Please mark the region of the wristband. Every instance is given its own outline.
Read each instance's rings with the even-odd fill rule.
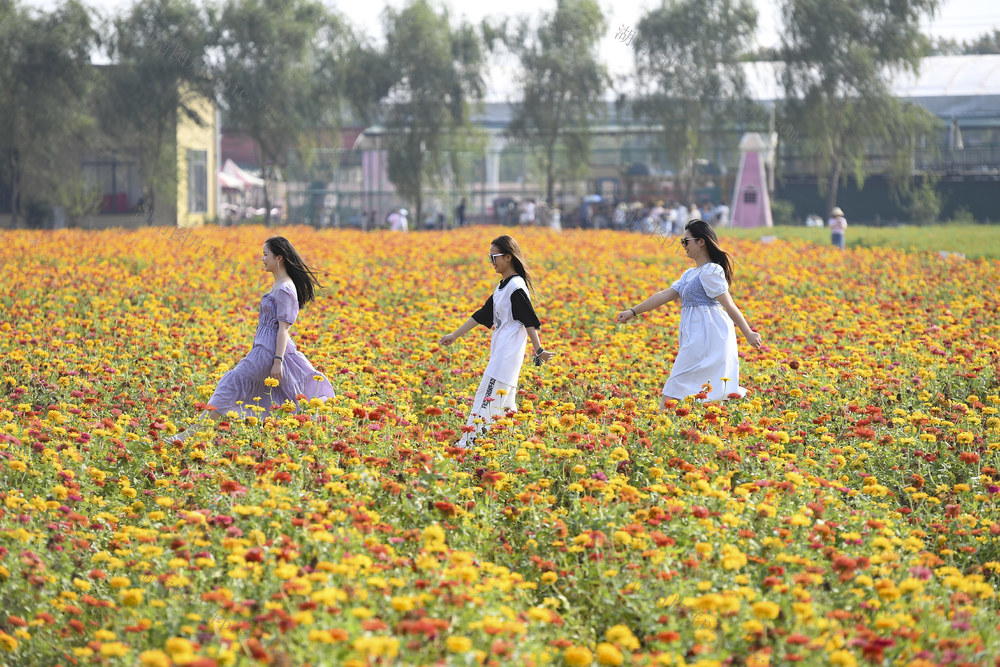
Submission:
[[[634,317],[638,317],[638,313],[632,308],[628,309],[632,312]]]
[[[274,355],[274,357],[273,358],[280,361],[283,361],[283,357],[282,356]]]

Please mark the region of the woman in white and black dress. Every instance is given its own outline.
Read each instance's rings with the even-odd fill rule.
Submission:
[[[516,411],[516,391],[528,339],[532,341],[536,366],[552,358],[555,354],[542,348],[538,333],[540,323],[533,308],[529,293],[534,291],[533,282],[520,248],[512,237],[504,234],[493,241],[489,250],[489,258],[495,272],[501,275],[501,280],[483,307],[477,311],[456,331],[441,337],[440,344],[448,346],[479,324],[493,329],[489,362],[471,407],[466,430],[456,446],[468,448],[477,436],[487,431],[494,418],[505,414],[507,410]]]

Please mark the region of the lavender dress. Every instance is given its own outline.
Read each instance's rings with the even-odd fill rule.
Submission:
[[[295,288],[292,283],[284,283],[262,297],[258,323],[251,351],[237,366],[223,375],[209,402],[222,416],[231,410],[245,417],[256,413],[246,406],[257,405],[266,409],[260,416],[270,415],[272,404],[280,405],[288,401],[297,405],[296,396],[301,394],[309,398],[333,398],[335,394],[330,382],[315,369],[304,355],[297,351],[293,340],[289,338],[283,360],[283,378],[277,387],[269,387],[264,383],[273,365],[279,322],[294,323],[299,309]],[[317,375],[321,376],[320,381],[313,378]]]

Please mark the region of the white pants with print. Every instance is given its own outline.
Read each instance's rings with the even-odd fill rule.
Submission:
[[[473,426],[475,430],[463,434],[456,446],[463,448],[469,448],[477,436],[488,431],[495,417],[502,417],[508,409],[516,410],[515,402],[517,386],[503,383],[491,377],[484,375],[472,404],[468,420],[466,426]]]

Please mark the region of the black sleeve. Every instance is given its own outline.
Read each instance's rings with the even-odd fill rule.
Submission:
[[[493,306],[493,296],[491,295],[485,304],[471,316],[476,322],[488,328],[492,328],[494,323]]]
[[[540,328],[540,323],[537,317],[527,294],[521,287],[512,293],[511,298],[511,305],[513,318],[521,323],[526,327]]]

